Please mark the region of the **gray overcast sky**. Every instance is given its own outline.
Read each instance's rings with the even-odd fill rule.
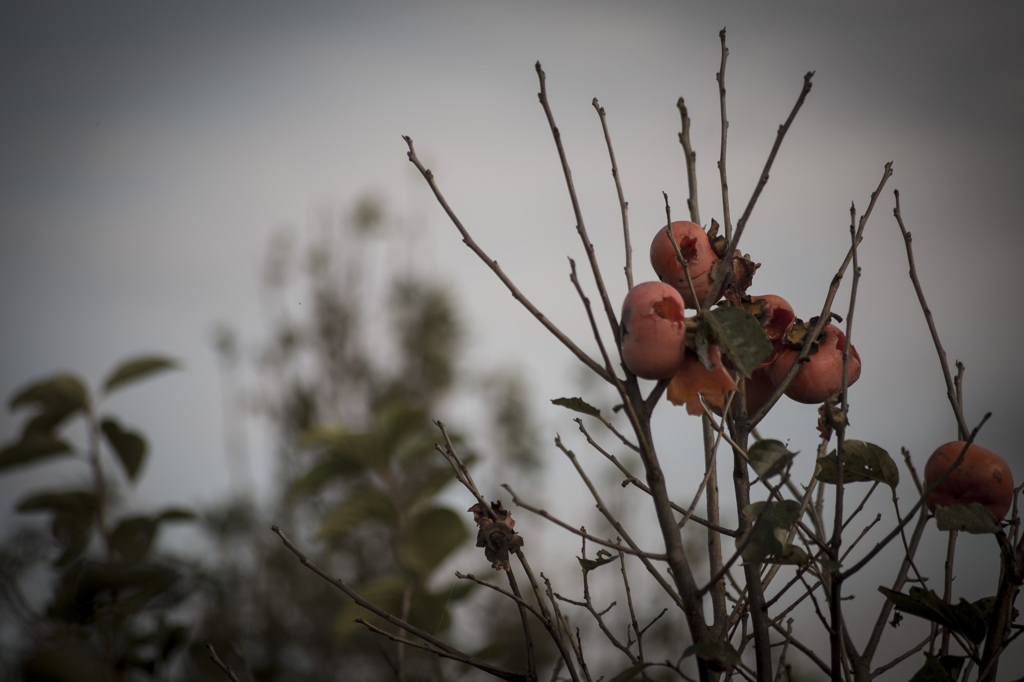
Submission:
[[[654,278],[644,258],[652,232],[664,222],[663,189],[681,217],[686,203],[675,101],[684,95],[694,121],[703,222],[722,217],[717,183],[719,29],[728,28],[729,166],[734,218],[741,213],[776,133],[792,106],[806,71],[815,70],[814,89],[789,135],[749,226],[744,250],[763,263],[753,289],[787,296],[802,317],[814,315],[847,246],[850,202],[864,208],[887,160],[896,169],[867,230],[854,338],[864,362],[860,404],[854,391],[851,436],[877,442],[896,454],[905,445],[919,460],[955,434],[934,352],[906,275],[905,255],[892,216],[892,189],[899,188],[925,287],[949,356],[967,363],[968,420],[995,412],[979,441],[1004,455],[1023,477],[1015,427],[1020,409],[1019,317],[1005,308],[1017,288],[1024,178],[1024,6],[1018,2],[699,3],[683,2],[375,2],[3,3],[0,9],[0,392],[5,398],[28,380],[67,367],[97,382],[116,360],[140,351],[160,351],[183,359],[185,371],[141,386],[110,404],[150,436],[153,450],[144,489],[161,500],[207,500],[227,487],[211,326],[224,319],[252,339],[262,330],[257,291],[258,267],[272,229],[283,223],[306,225],[322,207],[344,207],[364,191],[375,191],[401,219],[416,222],[424,246],[415,265],[455,286],[473,331],[466,366],[511,363],[522,369],[538,395],[537,413],[552,429],[573,430],[546,400],[573,391],[575,370],[566,352],[541,331],[462,245],[406,159],[401,134],[409,134],[465,224],[546,313],[589,347],[585,322],[567,278],[567,254],[583,261],[550,135],[536,99],[535,61],[542,61],[588,223],[616,298],[624,295],[618,210],[592,97],[606,107],[630,210],[638,279]],[[814,408],[781,404],[762,430],[805,452],[814,451]],[[666,409],[658,425],[666,438],[695,436],[694,426]],[[30,482],[31,473],[0,483],[7,497]],[[19,423],[5,416],[0,423],[6,441]]]

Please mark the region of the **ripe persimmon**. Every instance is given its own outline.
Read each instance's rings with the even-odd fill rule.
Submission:
[[[687,265],[697,299],[695,300],[687,283],[685,273],[664,227],[659,229],[651,243],[650,256],[652,266],[660,279],[675,288],[681,295],[686,305],[692,309],[697,309],[704,301],[711,289],[713,276],[712,269],[719,259],[712,249],[707,233],[698,224],[688,221],[676,221],[671,223],[671,232]]]
[[[843,352],[847,338],[837,326],[829,324],[824,328],[822,339],[816,351],[810,354],[785,391],[786,396],[798,402],[811,404],[822,403],[831,395],[841,390],[843,373]],[[777,387],[780,384],[797,358],[799,351],[794,348],[781,352],[768,369],[770,377]],[[859,378],[861,371],[861,361],[855,348],[851,346],[849,357],[848,378],[848,385],[854,384]]]
[[[945,477],[926,498],[926,505],[933,513],[937,505],[945,506],[978,502],[988,509],[999,519],[1004,518],[1011,506],[1014,488],[1012,474],[1005,460],[991,451],[972,443],[966,450],[963,461]],[[939,480],[964,450],[966,441],[953,441],[940,446],[930,457],[925,466],[924,481],[926,489]]]
[[[679,292],[667,284],[660,282],[646,282],[637,285],[628,292],[623,303],[620,323],[622,359],[627,369],[639,377],[649,379],[666,379],[673,376],[683,360],[685,335],[684,302]]]

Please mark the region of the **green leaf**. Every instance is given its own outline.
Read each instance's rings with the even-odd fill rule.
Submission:
[[[395,511],[389,499],[381,492],[372,488],[364,488],[355,491],[326,512],[321,521],[320,536],[325,539],[340,539],[358,526],[369,521],[382,521],[386,523],[394,523]]]
[[[650,663],[638,663],[627,668],[617,674],[607,682],[632,682],[640,672],[653,664]]]
[[[741,307],[725,306],[710,310],[705,316],[717,342],[721,346],[723,353],[742,376],[749,378],[758,364],[768,358],[772,350],[771,342],[767,338],[761,326],[753,315]]]
[[[97,500],[95,494],[89,491],[60,491],[37,493],[21,500],[16,507],[17,511],[65,511],[73,513],[86,514],[93,512],[97,507]]]
[[[338,459],[359,469],[366,468],[372,465],[380,449],[372,435],[361,433],[352,432],[337,426],[319,426],[308,430],[299,437],[297,444],[299,448],[324,450],[329,457]]]
[[[12,410],[31,406],[36,407],[39,412],[28,426],[30,431],[51,431],[67,418],[78,412],[87,410],[89,402],[88,392],[84,384],[76,375],[61,373],[27,386],[15,395],[9,403]]]
[[[7,446],[0,450],[0,473],[6,469],[39,462],[58,456],[72,453],[72,448],[63,440],[46,431],[27,430],[20,441]]]
[[[21,500],[15,508],[20,512],[44,511],[53,513],[51,524],[51,533],[64,552],[54,560],[54,566],[66,566],[78,558],[86,549],[92,537],[93,526],[98,506],[95,494],[88,491],[58,491],[37,493]]]
[[[782,473],[793,459],[796,453],[790,452],[783,443],[777,440],[762,440],[757,442],[749,449],[748,454],[752,467],[759,477],[763,479]]]
[[[166,522],[189,521],[197,520],[196,514],[190,510],[178,508],[169,508],[160,513],[155,519],[160,523]]]
[[[158,526],[157,521],[149,516],[137,516],[123,519],[114,529],[111,534],[111,545],[126,565],[135,565],[144,560],[152,545]]]
[[[751,504],[742,510],[743,517],[754,520],[753,526],[737,540],[737,545],[742,546],[741,555],[745,563],[759,563],[770,559],[782,563],[789,563],[798,557],[783,544],[789,529],[798,518],[800,511],[800,504],[792,499],[779,502],[759,502]]]
[[[937,528],[942,531],[958,530],[973,534],[993,534],[999,532],[1001,527],[999,522],[991,511],[978,502],[972,502],[968,504],[956,504],[948,506],[937,505],[935,511],[935,517]]]
[[[591,416],[600,417],[600,410],[592,406],[579,397],[573,397],[571,398],[560,398],[551,400],[552,404],[565,407],[571,410]]]
[[[955,656],[949,655],[938,657],[926,652],[925,656],[926,660],[924,665],[915,673],[909,682],[956,682],[959,678],[962,667],[967,658],[966,656]]]
[[[103,420],[101,424],[101,429],[107,441],[117,456],[122,465],[129,480],[134,481],[140,472],[147,450],[147,445],[145,440],[139,433],[123,429],[117,421],[108,418]]]
[[[683,654],[683,658],[693,655],[695,655],[702,659],[716,663],[721,666],[723,670],[737,666],[741,664],[741,658],[739,654],[732,645],[726,642],[699,642],[691,645],[684,650]]]
[[[921,617],[949,628],[965,636],[975,644],[979,644],[984,640],[986,632],[986,624],[981,610],[978,605],[962,599],[955,606],[944,602],[935,592],[918,587],[912,587],[907,595],[880,586],[879,590],[900,611]]]
[[[103,391],[107,394],[131,382],[141,379],[158,372],[177,368],[179,363],[167,357],[154,355],[137,357],[123,362],[114,369],[104,383]]]
[[[579,563],[584,572],[588,572],[607,564],[616,561],[618,557],[603,549],[597,552],[595,559],[589,559],[577,557]]]
[[[433,507],[417,514],[411,523],[411,535],[403,541],[399,547],[399,556],[406,567],[425,578],[432,574],[439,564],[464,542],[469,537],[469,532],[461,516],[450,509],[441,507]]]
[[[884,449],[874,444],[856,440],[848,440],[843,443],[841,455],[837,460],[836,450],[817,461],[821,466],[818,480],[835,485],[838,481],[838,462],[844,462],[843,483],[863,481],[877,481],[895,488],[899,481],[899,471],[896,464]]]

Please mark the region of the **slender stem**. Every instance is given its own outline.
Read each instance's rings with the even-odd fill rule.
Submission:
[[[613,376],[597,362],[591,358],[540,311],[518,288],[495,261],[489,257],[486,253],[475,241],[451,208],[437,186],[432,171],[423,166],[415,152],[412,139],[403,135],[409,149],[408,157],[424,177],[441,206],[462,236],[464,243],[490,268],[518,302],[522,305],[553,335],[589,369],[602,379],[610,383],[614,382]]]
[[[726,45],[726,30],[724,27],[719,33],[721,44],[721,59],[720,68],[715,78],[718,84],[721,116],[721,130],[720,157],[718,163],[722,194],[724,235],[727,241],[732,241],[733,230],[729,198],[729,188],[726,169],[728,129],[729,125],[727,114],[726,101],[725,74],[726,64],[729,51]],[[732,254],[731,250],[726,253]]]
[[[969,430],[963,415],[961,403],[949,367],[946,354],[938,335],[930,308],[927,303],[918,275],[913,255],[911,234],[905,227],[902,217],[899,192],[894,190],[895,202],[894,215],[905,243],[909,267],[909,275],[915,290],[938,356],[947,389],[947,395],[954,413],[957,423],[960,440],[965,439]]]
[[[690,136],[690,127],[691,121],[684,100],[681,96],[677,102],[677,107],[680,113],[681,121],[681,131],[678,136],[685,155],[688,187],[688,196],[687,203],[691,221],[699,225],[700,219],[697,190],[696,163],[696,154],[692,147]]]
[[[600,119],[609,155],[611,166],[611,172],[613,177],[620,208],[623,230],[625,262],[624,271],[628,289],[633,289],[632,252],[628,216],[628,202],[625,200],[614,152],[607,124],[605,108],[599,105],[598,99],[594,98],[592,103],[598,114]]]

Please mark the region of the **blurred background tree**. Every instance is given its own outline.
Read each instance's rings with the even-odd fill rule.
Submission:
[[[190,659],[188,678],[221,676],[208,660],[206,641],[239,666],[250,665],[255,679],[439,679],[441,662],[384,640],[353,621],[360,616],[389,629],[299,564],[268,531],[275,522],[313,551],[318,563],[377,604],[435,634],[450,629],[453,609],[471,594],[471,584],[441,569],[457,549],[471,547],[469,501],[448,502],[443,493],[453,478],[448,464],[433,448],[440,435],[432,420],[442,417],[460,392],[481,392],[488,412],[486,446],[506,466],[527,470],[537,468],[535,433],[520,380],[508,370],[471,374],[457,366],[464,332],[453,298],[444,288],[417,272],[412,243],[402,226],[387,217],[381,201],[366,195],[340,220],[325,213],[310,244],[302,250],[293,231],[281,230],[271,244],[263,272],[263,301],[268,323],[267,339],[256,349],[254,367],[259,387],[245,400],[267,424],[274,447],[274,486],[268,508],[258,508],[246,492],[206,515],[204,525],[212,550],[201,571],[206,593]],[[480,647],[515,654],[517,642],[496,646],[506,617],[498,616],[470,628]],[[228,327],[221,326],[215,338],[224,369],[240,368],[240,344]],[[472,459],[465,435],[449,429],[461,449]],[[468,558],[471,566],[486,566],[480,552]],[[510,610],[506,615],[518,627],[518,616]]]
[[[274,522],[307,547],[319,563],[375,603],[434,634],[451,630],[456,606],[471,599],[478,606],[492,597],[442,568],[461,547],[460,567],[489,571],[481,550],[474,550],[467,499],[445,497],[452,471],[433,445],[441,437],[433,420],[443,417],[460,394],[471,393],[487,413],[474,444],[493,453],[495,470],[537,471],[536,434],[520,379],[507,368],[475,373],[457,366],[464,332],[453,296],[417,268],[413,242],[398,221],[388,219],[380,200],[366,196],[340,217],[325,213],[308,245],[300,247],[294,231],[281,230],[270,244],[260,285],[268,329],[253,351],[224,323],[213,334],[225,391],[225,450],[235,483],[235,493],[198,514],[201,523],[178,553],[164,551],[154,540],[160,523],[192,517],[186,509],[128,515],[113,466],[92,468],[88,488],[27,495],[21,510],[51,513],[52,533],[32,523],[8,537],[0,556],[0,632],[4,678],[61,680],[226,679],[210,658],[208,644],[241,675],[259,680],[450,679],[460,676],[455,667],[386,640],[354,622],[358,616],[389,629],[300,565],[269,530]],[[83,413],[131,484],[138,472],[142,435],[96,414],[81,382],[57,375],[20,391],[10,405],[39,408],[20,438],[3,449],[4,470],[71,451],[55,432],[70,414]],[[489,656],[520,657],[521,638],[503,636],[520,628],[517,613],[505,606],[460,631]],[[272,445],[270,490],[257,496],[245,425],[254,415]],[[464,457],[475,459],[464,431],[448,428]],[[81,458],[92,463],[100,440],[89,439]],[[53,579],[39,580],[41,566]]]

